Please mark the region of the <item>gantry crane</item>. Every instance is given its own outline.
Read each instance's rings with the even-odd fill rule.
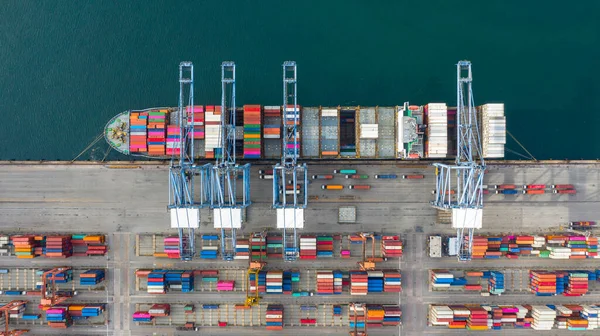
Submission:
[[[28,329],[17,329],[9,330],[10,314],[10,310],[17,308],[18,309],[27,304],[27,301],[19,300],[14,300],[0,307],[0,318],[4,318],[4,330],[0,332],[0,336],[15,336],[22,335],[28,332]]]
[[[241,225],[244,218],[243,210],[251,204],[250,197],[250,164],[240,165],[236,164],[235,127],[236,119],[235,91],[235,63],[228,61],[221,64],[221,85],[222,83],[220,146],[219,151],[216,155],[216,164],[210,168],[210,201],[211,207],[214,211],[213,219],[215,228],[221,230],[221,251],[223,260],[233,260],[235,253],[236,230],[241,229]],[[242,188],[238,195],[238,186]]]
[[[194,230],[199,227],[200,215],[200,209],[209,205],[209,196],[208,181],[210,164],[198,165],[194,164],[194,115],[195,111],[194,104],[194,87],[193,64],[189,62],[181,62],[179,66],[179,83],[180,87],[178,108],[173,121],[179,127],[179,142],[166,143],[174,149],[171,158],[169,173],[169,203],[168,207],[170,214],[171,228],[178,229],[179,237],[179,250],[181,260],[188,261],[193,258],[195,251],[195,237]]]
[[[436,189],[435,200],[430,203],[435,207],[444,211],[452,211],[452,225],[457,231],[457,243],[458,259],[462,261],[471,260],[473,235],[474,230],[482,228],[483,199],[482,185],[486,166],[482,153],[481,140],[472,91],[472,78],[471,61],[458,61],[457,69],[457,152],[454,166],[435,162],[436,172]],[[455,196],[450,192],[456,187]]]
[[[354,327],[352,331],[348,332],[350,336],[368,336],[367,329],[367,314],[368,310],[365,304],[354,303],[350,303],[348,309],[354,313],[353,316]],[[358,311],[363,311],[364,317],[362,321],[364,324],[364,330],[359,330],[358,323],[361,322],[358,318]]]
[[[246,276],[246,299],[244,304],[247,308],[258,304],[260,300],[259,292],[258,287],[258,282],[259,272],[266,266],[266,262],[264,262],[262,254],[263,250],[262,249],[258,252],[260,253],[260,257],[258,261],[254,261],[250,255],[249,265]],[[259,238],[261,242],[265,239],[267,232],[265,229],[265,231],[253,233],[250,242],[250,248],[252,251],[252,238]],[[254,275],[255,281],[255,285],[256,289],[254,293],[251,293],[250,284],[250,279],[251,275]]]
[[[57,267],[50,270],[43,272],[42,277],[41,295],[41,299],[40,303],[44,311],[52,306],[62,303],[71,297],[69,296],[58,296],[56,288],[56,275],[60,273],[65,272],[72,269],[71,267]]]
[[[308,196],[308,172],[306,164],[298,164],[297,160],[299,156],[300,142],[299,143],[298,125],[300,121],[300,114],[297,102],[297,70],[296,63],[292,61],[285,61],[283,65],[283,119],[282,155],[281,162],[274,166],[273,173],[273,206],[277,214],[277,228],[282,230],[283,258],[287,261],[294,261],[299,257],[297,230],[304,228],[304,210],[307,206]],[[291,184],[292,190],[286,189],[286,183]]]
[[[374,270],[377,262],[387,261],[387,258],[379,257],[375,257],[375,237],[373,233],[362,232],[357,234],[362,238],[362,261],[358,263],[361,269],[366,271],[370,270]],[[366,257],[366,246],[369,239],[371,240],[371,257]]]

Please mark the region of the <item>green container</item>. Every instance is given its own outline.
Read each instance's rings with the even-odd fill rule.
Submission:
[[[83,238],[87,235],[85,234],[73,234],[72,237],[72,239],[79,240],[85,239]]]
[[[499,251],[500,250],[502,252],[508,252],[509,250],[509,248],[507,247],[500,247]]]
[[[549,256],[551,252],[547,250],[542,251],[540,253],[540,257],[543,258],[549,258]]]
[[[261,148],[261,145],[259,144],[244,144],[244,148],[259,149]]]
[[[318,238],[317,236],[317,241],[333,241],[333,237],[329,236],[319,236]]]
[[[218,277],[203,277],[202,280],[204,282],[216,282],[218,281]]]
[[[338,172],[341,174],[348,174],[352,175],[357,173],[357,171],[352,169],[343,169]]]
[[[267,244],[267,248],[282,248],[283,246],[284,245],[280,243],[278,244]]]
[[[294,297],[301,297],[301,293],[297,292],[293,292],[292,295]]]

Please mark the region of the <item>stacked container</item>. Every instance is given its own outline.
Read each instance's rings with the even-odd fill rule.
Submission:
[[[350,295],[367,295],[368,291],[368,276],[367,272],[363,271],[350,271]]]
[[[133,321],[136,322],[151,322],[153,318],[148,311],[137,311],[133,313]]]
[[[334,293],[334,271],[317,271],[317,295],[330,295]]]
[[[266,293],[271,294],[283,294],[283,272],[279,270],[272,270],[266,272],[265,281],[266,279]],[[260,281],[259,284],[260,286]]]
[[[253,261],[259,261],[267,258],[266,244],[266,237],[262,235],[258,234],[254,234],[250,239],[250,248],[251,256],[250,256]]]
[[[588,277],[588,273],[582,272],[572,271],[574,272],[568,272],[566,278],[566,287],[563,295],[568,296],[580,296],[584,295],[588,293],[589,286]]]
[[[359,330],[364,330],[365,328],[366,312],[366,308],[364,304],[353,303],[349,305],[348,311],[349,317],[348,315],[350,329],[354,329],[356,328]]]
[[[148,112],[148,151],[149,155],[154,156],[165,156],[166,140],[166,116],[167,110],[152,110]]]
[[[212,159],[216,158],[215,153],[215,148],[219,148],[221,145],[221,106],[206,106],[205,119],[205,151],[206,159]]]
[[[500,295],[505,292],[504,278],[504,274],[502,272],[496,271],[491,271],[490,273],[490,277],[488,280],[488,290],[490,294],[495,295]]]
[[[401,292],[402,289],[401,284],[401,275],[399,271],[384,271],[384,292],[388,293],[389,292]]]
[[[596,329],[600,327],[600,306],[594,305],[583,305],[582,308],[581,316],[588,321],[588,328],[591,329]]]
[[[383,257],[392,258],[398,258],[402,256],[402,242],[398,236],[383,236],[381,240],[381,249]]]
[[[172,237],[165,237],[163,241],[164,243],[164,252],[167,254],[168,258],[175,259],[179,259],[180,257],[180,248],[179,250],[180,241],[179,237],[175,236],[170,236]]]
[[[217,290],[220,291],[234,291],[235,287],[235,281],[231,280],[218,280],[217,283]]]
[[[84,272],[80,274],[80,285],[83,286],[94,286],[104,281],[105,277],[105,271],[102,269],[93,269]]]
[[[27,305],[28,304],[20,304],[20,305],[12,307],[7,313],[8,313],[8,317],[12,319],[21,319],[24,317],[24,313],[26,309]],[[2,322],[5,322],[5,319],[3,315]],[[5,323],[1,323],[0,325],[2,325]]]
[[[449,306],[443,305],[433,305],[429,307],[429,322],[434,326],[438,326],[445,325],[451,327],[451,324],[454,323],[454,312]],[[466,327],[466,322],[465,325]]]
[[[535,330],[551,330],[554,324],[555,319],[557,314],[555,310],[550,308],[546,306],[532,306],[532,315],[533,319],[532,328]]]
[[[150,294],[166,294],[166,272],[162,271],[153,271],[148,274],[148,279],[147,292]]]
[[[66,328],[72,326],[72,319],[68,311],[67,307],[60,306],[56,306],[50,308],[46,310],[46,321],[48,321],[48,325],[53,328]]]
[[[68,269],[54,274],[54,279],[55,283],[61,283],[65,284],[70,282],[73,278],[73,273],[72,269]],[[46,274],[46,278],[48,279],[52,278],[52,274],[47,273],[49,274]],[[40,271],[37,271],[39,275],[41,275],[45,272],[42,270],[38,270]]]
[[[217,259],[218,248],[218,236],[214,235],[204,234],[202,237],[202,245],[200,253],[200,259]],[[213,245],[213,243],[217,244],[217,245]]]
[[[283,330],[283,309],[284,311],[283,305],[279,304],[267,304],[266,314],[265,319],[266,317],[266,330]]]
[[[571,254],[569,258],[572,259],[583,259],[587,258],[587,240],[585,236],[568,236],[567,247],[571,249]]]
[[[424,112],[427,118],[427,129],[426,152],[428,158],[444,158],[447,156],[448,148],[448,126],[447,107],[445,103],[430,103],[424,107]]]
[[[181,139],[180,130],[178,126],[174,125],[167,125],[166,154],[171,155],[179,156],[181,153]]]
[[[281,135],[281,124],[277,124],[264,124],[263,129],[264,133],[263,137],[266,139],[279,139]],[[268,118],[277,118],[281,117],[281,106],[265,106],[264,109],[265,123]]]
[[[150,307],[149,312],[150,316],[155,317],[162,317],[169,316],[170,314],[170,304],[155,304]]]
[[[147,141],[147,132],[148,112],[131,112],[129,122],[130,126],[129,147],[130,153],[144,152],[148,152]]]
[[[235,254],[234,259],[239,260],[246,260],[250,259],[249,244],[249,240],[247,239],[238,239],[236,240],[235,249]]]
[[[386,326],[396,326],[400,325],[402,312],[401,311],[400,306],[396,305],[382,305],[382,306],[384,310],[384,314],[383,325]]]
[[[586,252],[587,258],[599,258],[598,251],[598,238],[596,237],[587,237],[587,250]]]
[[[192,107],[188,106],[186,108],[188,115],[188,124],[191,124],[193,127],[193,133],[194,139],[205,139],[204,116],[204,107],[201,105]]]
[[[9,243],[10,239],[9,236],[5,235],[0,235],[0,254],[5,254],[9,253]]]
[[[471,307],[470,310],[470,314],[466,325],[467,329],[477,331],[481,331],[488,330],[488,312],[484,308],[480,307]]]
[[[71,243],[71,236],[47,236],[46,238],[45,253],[46,257],[53,258],[67,258],[73,255],[73,247]]]
[[[37,244],[35,242],[34,236],[30,235],[25,236],[12,236],[11,239],[12,244],[14,247],[15,254],[17,255],[17,258],[35,258],[34,251]]]
[[[366,321],[367,328],[370,328],[381,327],[384,319],[384,315],[385,313],[383,307],[380,305],[371,304],[367,304],[366,307],[367,308]]]
[[[267,243],[267,257],[270,258],[279,258],[279,259],[283,257],[282,253],[283,245],[282,240],[282,236],[277,236],[271,235],[266,237]]]
[[[484,237],[474,236],[473,239],[472,258],[475,259],[480,259],[485,258],[488,247],[489,242],[488,241],[489,239]]]
[[[432,279],[431,277],[432,288],[448,288],[454,280],[454,275],[451,273],[447,271],[439,270],[435,270],[431,272]]]
[[[333,305],[333,315],[334,317],[339,316],[341,316],[342,312],[342,307],[339,305]]]
[[[96,317],[101,315],[105,308],[103,304],[88,304],[84,305],[69,305],[69,313],[73,316],[79,316],[87,318],[88,317]]]
[[[312,235],[301,235],[300,240],[300,259],[316,259],[317,255],[317,237]]]
[[[243,105],[244,115],[244,145],[243,150],[244,158],[255,159],[261,158],[261,126],[262,122],[261,109],[261,105]]]
[[[181,291],[185,293],[194,291],[194,273],[195,272],[187,270],[189,271],[184,271],[181,275]]]
[[[384,273],[381,271],[367,271],[368,279],[368,293],[379,293],[383,292],[384,286]]]
[[[539,271],[532,270],[530,273],[530,290],[538,296],[549,296],[557,294],[557,276],[555,272],[547,271]]]
[[[317,257],[333,257],[333,237],[329,236],[321,236],[317,237]]]

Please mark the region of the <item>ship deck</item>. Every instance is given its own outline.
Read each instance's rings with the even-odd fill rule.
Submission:
[[[168,200],[168,166],[161,163],[124,163],[58,165],[3,163],[0,169],[0,232],[103,232],[107,234],[110,248],[107,258],[72,258],[60,260],[60,265],[109,268],[106,282],[113,285],[105,292],[83,292],[76,302],[108,302],[108,327],[72,327],[68,332],[84,334],[145,335],[152,332],[174,333],[174,327],[151,327],[139,326],[132,322],[131,313],[137,304],[157,302],[183,303],[187,302],[235,304],[243,300],[243,294],[231,294],[224,299],[221,293],[211,291],[153,296],[136,290],[134,272],[138,268],[202,268],[243,269],[248,262],[234,261],[223,266],[221,261],[212,263],[197,259],[187,263],[138,255],[136,246],[141,236],[170,233],[166,208]],[[381,268],[399,268],[402,273],[403,291],[399,297],[389,295],[385,300],[378,295],[297,298],[270,296],[263,303],[280,302],[290,305],[347,302],[401,303],[403,324],[401,328],[386,328],[369,330],[370,335],[409,335],[458,334],[458,331],[427,327],[427,305],[434,303],[600,303],[600,294],[593,292],[583,297],[538,297],[512,293],[496,297],[482,297],[477,294],[434,292],[428,290],[428,270],[455,268],[585,268],[594,267],[597,261],[591,259],[579,261],[530,259],[460,262],[452,258],[429,259],[426,250],[426,236],[430,234],[454,234],[447,224],[437,224],[437,212],[429,204],[434,186],[433,168],[423,165],[408,165],[386,162],[375,164],[345,164],[328,162],[309,165],[310,174],[330,173],[341,167],[353,168],[371,176],[367,181],[373,188],[368,191],[323,191],[317,182],[309,186],[310,195],[320,197],[310,201],[306,213],[306,231],[324,233],[351,233],[366,231],[400,234],[405,246],[403,259],[384,262]],[[600,206],[600,163],[582,163],[578,164],[491,164],[483,184],[574,184],[578,191],[577,195],[486,195],[482,233],[541,233],[555,231],[568,221],[595,220]],[[271,168],[265,165],[253,165],[252,170],[252,204],[248,210],[244,233],[256,231],[276,222],[274,212],[271,208],[271,180],[259,180],[257,170]],[[269,261],[269,267],[309,269],[356,268],[356,259],[344,260],[336,258],[291,264],[280,261]],[[1,256],[3,267],[39,267],[58,266],[56,260],[37,258],[28,261]],[[264,335],[264,327],[209,328],[211,335],[240,334]],[[427,177],[422,180],[373,180],[372,175],[384,173],[421,173]],[[338,207],[349,205],[357,207],[357,224],[337,223]],[[347,334],[348,327],[319,327],[319,333],[329,335]],[[286,326],[278,335],[296,335],[315,327]],[[207,211],[203,211],[203,220],[199,232],[214,233]],[[57,334],[65,332],[39,326],[30,328],[34,333]],[[530,334],[531,330],[503,330],[502,334],[522,335]],[[563,331],[553,330],[542,335],[560,335]],[[211,317],[197,317],[208,325]],[[176,309],[174,319],[181,320],[180,310]],[[336,182],[351,184],[346,180],[336,176]],[[577,334],[594,334],[596,330]],[[289,316],[297,316],[292,309]]]

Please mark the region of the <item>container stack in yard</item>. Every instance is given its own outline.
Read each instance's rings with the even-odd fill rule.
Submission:
[[[156,271],[152,271],[147,274],[148,279],[147,292],[150,294],[166,294],[166,272],[158,270]]]
[[[0,235],[0,254],[8,254],[9,252],[9,247],[10,237],[6,235]]]
[[[301,235],[300,240],[300,259],[316,259],[317,255],[317,237],[313,235]]]
[[[381,251],[383,256],[389,258],[398,258],[402,256],[402,242],[399,236],[382,236],[381,241]]]
[[[145,311],[137,311],[133,313],[133,321],[136,322],[152,322],[153,318],[153,316],[151,316],[149,312]]]
[[[269,234],[266,238],[267,244],[267,257],[270,258],[282,258],[282,248],[283,250],[282,236],[270,235]]]
[[[202,240],[202,244],[200,254],[200,259],[216,259],[218,252],[218,243],[219,237],[216,235],[206,234],[201,235]]]
[[[179,249],[180,241],[179,237],[175,236],[169,236],[171,237],[166,237],[163,239],[164,245],[164,254],[166,254],[168,258],[173,259],[180,259],[180,251]]]
[[[261,105],[243,105],[244,137],[243,157],[249,159],[261,159],[261,141],[262,137],[261,130],[262,119],[261,112]]]
[[[342,294],[342,272],[338,271],[317,271],[317,295],[323,295]]]
[[[45,253],[46,257],[53,258],[66,258],[72,256],[73,252],[73,247],[71,241],[71,236],[46,236],[45,243]]]
[[[266,244],[266,238],[264,235],[254,234],[250,239],[250,246],[251,256],[250,256],[253,261],[259,261],[267,258]]]
[[[170,314],[170,304],[155,304],[150,307],[150,308],[148,312],[152,317],[162,317],[169,316]]]
[[[331,236],[318,236],[316,240],[317,240],[317,249],[316,253],[317,257],[333,257],[333,237]]]
[[[37,245],[34,236],[30,235],[25,235],[23,236],[11,236],[11,242],[14,247],[15,255],[19,258],[33,258],[37,255],[34,254],[34,250]]]
[[[94,269],[83,272],[79,275],[80,279],[80,285],[85,286],[94,286],[104,281],[105,277],[105,270],[101,269]]]
[[[249,240],[247,239],[242,238],[238,238],[235,243],[235,253],[234,259],[239,260],[246,260],[250,259],[250,251]]]
[[[599,328],[600,317],[600,307],[596,305],[584,305],[570,304],[556,305],[552,304],[544,305],[504,305],[500,306],[492,305],[430,305],[429,310],[429,323],[433,326],[446,326],[454,329],[485,330],[489,329],[500,330],[505,327],[540,330],[567,329],[574,331],[595,330]]]
[[[284,309],[283,305],[279,304],[268,304],[266,311],[266,330],[283,330],[283,317]]]
[[[593,271],[546,271],[532,270],[530,273],[530,290],[538,296],[548,296],[561,294],[565,296],[581,296],[587,294],[589,289],[589,281],[597,281],[599,270]]]
[[[105,304],[65,304],[54,306],[46,310],[46,319],[50,327],[57,328],[66,328],[71,326],[74,320],[86,320],[89,318],[98,317],[102,315],[106,308]]]

